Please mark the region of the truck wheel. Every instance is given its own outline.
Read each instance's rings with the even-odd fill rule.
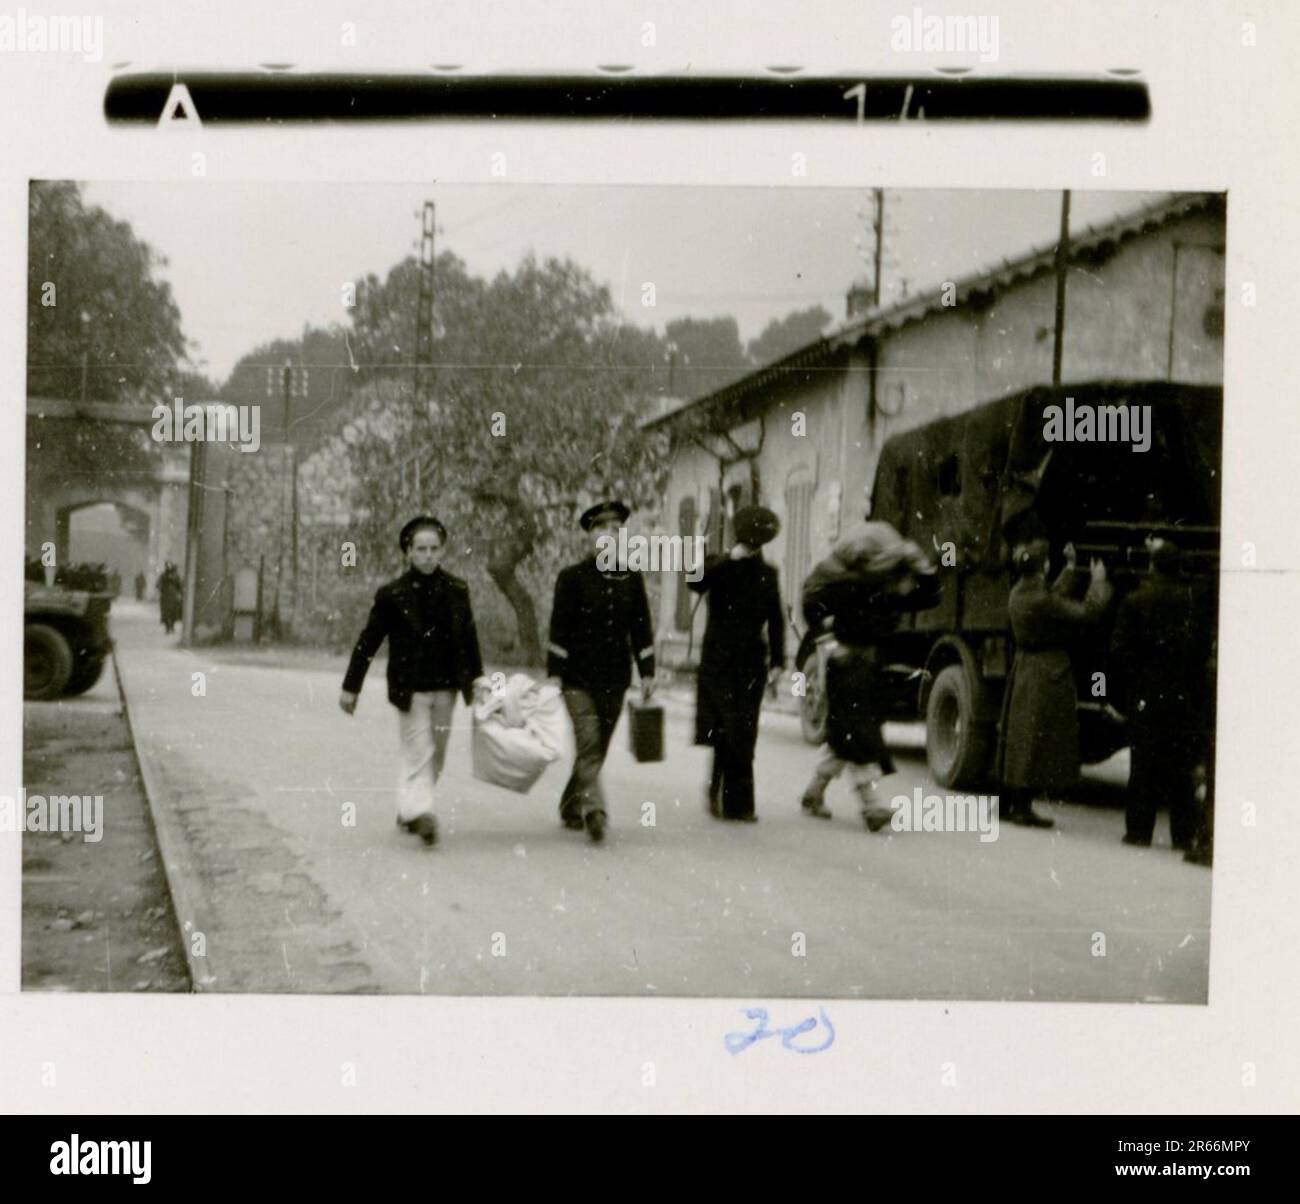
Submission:
[[[804,741],[818,747],[826,741],[827,703],[824,679],[819,669],[819,659],[815,651],[807,660],[802,668],[805,675],[805,692],[800,705],[801,731]]]
[[[60,697],[66,690],[73,668],[73,652],[64,636],[56,629],[47,625],[34,623],[25,625],[24,672],[24,698],[31,700],[50,700]]]
[[[104,665],[103,656],[84,655],[79,657],[70,677],[68,684],[64,692],[66,696],[75,696],[89,691],[100,679]]]
[[[936,677],[930,690],[926,713],[926,748],[929,767],[938,783],[949,788],[960,788],[977,784],[986,779],[992,758],[995,731],[992,725],[976,719],[976,688],[961,665],[948,665]]]

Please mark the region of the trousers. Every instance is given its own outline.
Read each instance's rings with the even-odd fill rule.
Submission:
[[[421,815],[433,813],[435,786],[442,773],[450,732],[455,693],[452,689],[413,693],[409,711],[399,711],[400,765],[397,805],[397,819],[408,824]]]
[[[595,811],[608,813],[599,777],[622,707],[625,690],[592,691],[566,686],[563,690],[563,698],[573,726],[575,741],[575,758],[572,771],[561,797],[560,814],[563,819],[582,818]]]
[[[827,744],[822,746],[812,777],[803,794],[803,806],[822,805],[828,786],[842,773],[846,773],[850,783],[857,794],[862,812],[873,817],[892,816],[892,808],[880,799],[877,793],[878,784],[883,777],[882,766],[877,762],[857,762],[841,757]]]
[[[1126,815],[1126,831],[1129,836],[1144,841],[1152,840],[1158,808],[1167,803],[1169,810],[1171,842],[1177,848],[1190,848],[1196,835],[1197,822],[1194,774],[1199,752],[1196,733],[1172,727],[1163,729],[1135,725],[1130,750],[1130,774]]]

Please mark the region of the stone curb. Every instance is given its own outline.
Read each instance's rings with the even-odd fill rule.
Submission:
[[[193,992],[216,991],[219,975],[210,955],[195,956],[192,952],[192,933],[213,933],[215,914],[201,886],[195,858],[179,820],[169,804],[156,762],[137,736],[131,709],[126,679],[114,645],[112,655],[114,674],[132,747],[142,779],[143,789],[175,915],[181,927],[179,935],[187,963]]]

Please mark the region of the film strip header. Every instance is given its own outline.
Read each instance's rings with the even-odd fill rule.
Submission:
[[[238,123],[529,120],[631,121],[830,121],[871,122],[957,120],[1142,122],[1151,116],[1148,85],[1132,70],[1114,70],[1088,76],[981,76],[975,68],[949,68],[915,76],[803,75],[800,67],[773,67],[757,74],[637,75],[632,67],[604,67],[587,74],[476,74],[448,64],[422,74],[299,72],[280,66],[255,72],[185,71],[125,73],[110,81],[103,106],[109,124]]]

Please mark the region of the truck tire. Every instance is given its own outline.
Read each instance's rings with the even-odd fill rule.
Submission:
[[[981,784],[989,775],[995,743],[995,727],[977,718],[977,687],[962,665],[948,665],[938,673],[930,689],[926,712],[926,748],[929,767],[937,782],[945,787],[960,788]]]
[[[82,654],[78,657],[65,690],[65,696],[73,696],[85,693],[96,685],[102,674],[105,660],[104,656]]]
[[[799,669],[805,676],[805,691],[800,703],[800,719],[802,736],[806,743],[819,747],[826,740],[827,702],[822,659],[815,646]]]
[[[52,700],[64,695],[73,670],[73,652],[66,638],[55,628],[45,624],[31,623],[25,626],[24,671],[24,698],[30,700]]]

